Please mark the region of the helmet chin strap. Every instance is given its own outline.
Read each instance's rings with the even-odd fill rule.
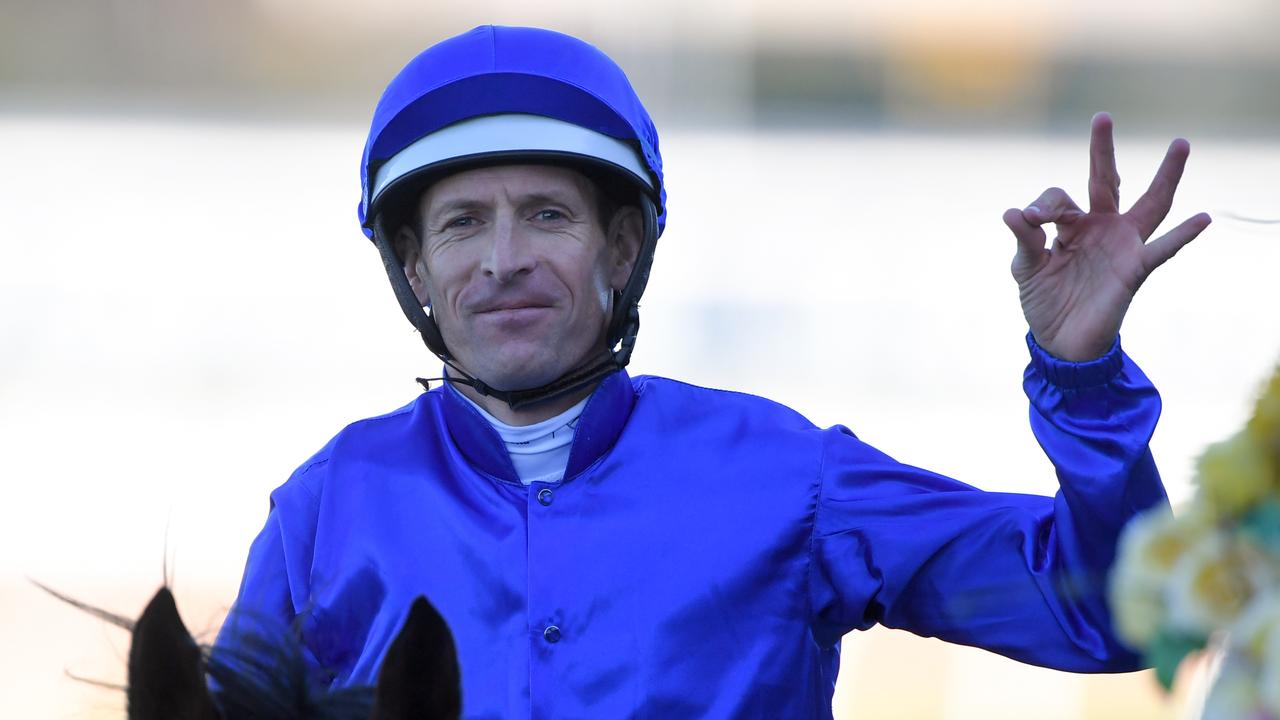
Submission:
[[[640,193],[640,207],[643,218],[644,236],[638,257],[624,290],[617,295],[607,334],[607,348],[550,383],[529,389],[499,390],[464,371],[449,351],[435,321],[421,306],[405,275],[402,263],[396,252],[384,222],[384,213],[375,214],[373,225],[374,240],[397,299],[406,316],[418,331],[428,349],[443,361],[452,372],[448,378],[417,379],[428,390],[430,380],[445,380],[470,387],[483,396],[492,397],[506,403],[513,410],[543,402],[568,394],[592,384],[627,365],[631,357],[639,330],[639,301],[648,281],[657,240],[657,212],[652,200],[645,193]]]

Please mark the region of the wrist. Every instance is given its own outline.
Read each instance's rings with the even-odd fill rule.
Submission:
[[[1042,338],[1034,336],[1036,331],[1032,329],[1030,331],[1038,346],[1056,359],[1069,362],[1084,363],[1103,357],[1109,352],[1114,345],[1118,330],[1107,339],[1086,344],[1078,339],[1064,338],[1059,335],[1049,338],[1047,342],[1041,342]]]
[[[1025,337],[1031,357],[1031,365],[1052,384],[1066,388],[1080,388],[1105,384],[1119,373],[1123,365],[1123,356],[1119,335],[1115,337],[1110,346],[1102,354],[1090,359],[1078,361],[1064,359],[1055,355],[1038,344],[1030,330]]]

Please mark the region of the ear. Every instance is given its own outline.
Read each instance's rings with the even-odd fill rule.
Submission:
[[[401,630],[387,652],[379,674],[371,720],[456,720],[461,714],[460,676],[453,639],[445,621],[425,597],[419,596],[414,602]]]
[[[615,213],[609,224],[606,240],[614,250],[613,262],[611,266],[610,283],[614,290],[623,291],[637,262],[640,249],[643,243],[643,223],[641,214],[638,208],[629,205],[620,207]]]
[[[430,301],[426,279],[426,266],[421,252],[422,242],[414,230],[407,225],[402,225],[397,232],[393,244],[402,262],[405,274],[421,306],[429,306]]]
[[[193,640],[179,616],[173,597],[167,588],[160,588],[134,626],[128,666],[129,674],[127,694],[129,720],[216,720],[218,716],[207,687],[200,648]]]

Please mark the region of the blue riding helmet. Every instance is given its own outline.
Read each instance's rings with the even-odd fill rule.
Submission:
[[[621,68],[597,48],[571,36],[536,28],[483,26],[433,45],[410,61],[388,85],[376,107],[361,165],[360,224],[379,250],[400,304],[431,350],[461,377],[451,378],[517,407],[575,390],[628,364],[639,326],[638,303],[647,280],[656,241],[666,225],[666,195],[656,129]],[[645,239],[627,288],[616,298],[606,354],[541,388],[495,389],[457,368],[430,314],[420,306],[406,280],[390,237],[428,185],[449,174],[482,165],[546,162],[578,168],[594,178],[605,177],[634,197],[617,199],[640,207],[645,221]]]

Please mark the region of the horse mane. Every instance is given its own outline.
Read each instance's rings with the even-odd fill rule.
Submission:
[[[213,698],[223,718],[261,718],[265,720],[343,720],[372,717],[376,688],[365,685],[331,689],[315,680],[305,660],[301,639],[295,632],[283,634],[284,641],[255,633],[247,633],[241,639],[243,650],[214,647],[208,651],[204,663],[204,670],[210,682]]]

